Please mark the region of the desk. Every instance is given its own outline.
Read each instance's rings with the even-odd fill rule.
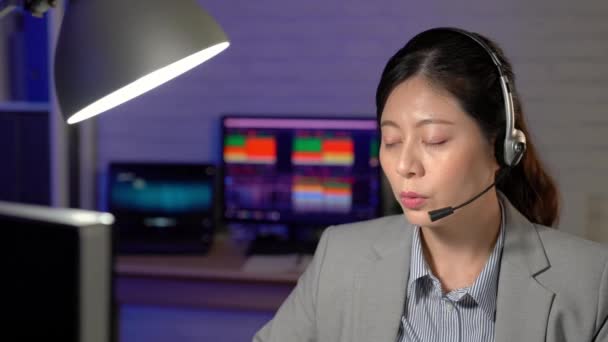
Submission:
[[[152,255],[141,255],[118,256],[115,264],[116,278],[116,293],[119,304],[134,304],[180,306],[194,306],[225,309],[276,311],[294,287],[300,274],[299,272],[265,273],[243,272],[242,267],[246,260],[245,253],[245,246],[239,246],[224,235],[218,235],[215,240],[208,254],[204,256]]]

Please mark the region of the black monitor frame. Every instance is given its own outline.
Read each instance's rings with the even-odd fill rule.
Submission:
[[[17,340],[48,340],[106,342],[117,341],[117,304],[114,295],[114,279],[113,218],[111,214],[84,210],[48,207],[7,202],[0,202],[0,226],[4,230],[3,239],[6,245],[4,249],[3,268],[7,282],[6,286],[8,319],[3,333]]]

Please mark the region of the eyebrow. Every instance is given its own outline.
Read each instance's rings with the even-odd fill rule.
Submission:
[[[415,125],[417,128],[424,125],[433,124],[440,124],[453,125],[454,123],[450,121],[442,119],[434,118],[431,118],[427,119],[419,120]],[[399,125],[395,122],[390,120],[386,120],[381,122],[381,127],[387,126],[391,126],[399,129]]]
[[[435,118],[435,119],[430,118],[428,119],[424,119],[417,122],[415,126],[418,127],[429,124],[440,124],[453,125],[454,123],[450,121],[442,119]]]

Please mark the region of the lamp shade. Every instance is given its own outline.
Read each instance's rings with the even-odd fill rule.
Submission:
[[[70,125],[101,113],[133,98],[191,69],[216,55],[228,47],[229,43],[224,32],[211,16],[204,11],[194,0],[72,0],[68,5],[62,22],[54,58],[54,78],[57,97],[61,111]]]

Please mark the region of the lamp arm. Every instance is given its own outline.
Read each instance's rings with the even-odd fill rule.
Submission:
[[[0,19],[6,16],[13,11],[20,7],[22,1],[18,0],[0,0]]]
[[[20,9],[25,11],[29,13],[35,17],[42,18],[45,13],[51,8],[55,7],[57,3],[57,0],[0,0],[0,19],[4,17],[14,11]]]

